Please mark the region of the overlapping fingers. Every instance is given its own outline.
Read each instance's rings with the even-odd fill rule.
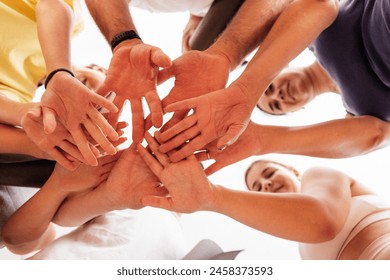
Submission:
[[[153,138],[149,132],[148,131],[145,135],[145,139],[147,142],[151,151],[156,157],[159,162],[165,167],[169,165],[171,162],[166,154],[160,152],[159,149],[159,144],[154,137]]]
[[[186,117],[182,120],[177,123],[167,130],[161,133],[160,137],[163,142],[166,142],[173,138],[177,135],[190,128],[195,126],[197,122],[197,116],[194,114],[191,115]],[[185,139],[184,143],[188,139]]]

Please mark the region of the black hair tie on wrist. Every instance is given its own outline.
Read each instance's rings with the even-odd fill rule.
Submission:
[[[72,77],[76,77],[75,76],[72,71],[69,70],[65,68],[59,68],[54,70],[48,74],[44,84],[45,88],[47,88],[47,86],[50,81],[56,73],[61,71],[69,73]]]

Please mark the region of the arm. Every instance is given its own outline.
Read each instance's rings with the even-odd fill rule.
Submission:
[[[12,252],[19,254],[25,254],[43,247],[53,240],[55,234],[51,226],[51,222],[54,216],[66,197],[73,193],[82,192],[91,188],[103,182],[107,177],[118,156],[107,156],[99,160],[99,166],[95,167],[84,165],[79,165],[75,171],[68,171],[57,164],[53,172],[47,181],[37,193],[17,210],[8,220],[4,226],[2,231],[2,235],[7,246]]]
[[[23,103],[14,101],[6,97],[2,96],[0,96],[0,123],[6,124],[14,126],[21,126],[21,122],[24,115],[30,110],[34,107],[39,105],[30,102],[28,103]]]
[[[268,126],[257,124],[251,122],[236,143],[222,152],[217,151],[213,145],[209,145],[206,147],[211,158],[216,159],[214,163],[206,169],[206,173],[209,175],[228,165],[232,164],[253,155],[262,155],[271,153],[292,154],[326,158],[340,158],[351,157],[371,152],[384,147],[388,145],[390,141],[390,124],[386,122],[371,116],[361,116],[329,121],[313,125],[292,127],[274,126]],[[206,160],[208,157],[205,152],[201,152],[197,157],[201,160]]]
[[[137,209],[142,208],[141,198],[146,195],[163,195],[167,193],[164,188],[158,187],[160,184],[158,180],[145,164],[136,151],[134,146],[132,146],[124,151],[110,173],[108,179],[95,188],[89,191],[76,196],[70,197],[66,200],[58,211],[53,221],[58,224],[65,226],[75,226],[80,225],[101,214],[114,210],[127,209],[125,208]]]
[[[337,171],[325,169],[313,169],[304,174],[302,181],[302,193],[288,193],[278,194],[231,190],[220,186],[216,186],[209,182],[198,162],[193,155],[184,160],[177,163],[171,163],[166,155],[158,152],[158,145],[152,137],[146,137],[149,145],[156,158],[140,145],[139,152],[147,164],[166,187],[170,195],[164,197],[146,196],[141,200],[144,205],[162,208],[167,210],[188,213],[199,211],[213,211],[230,217],[244,224],[269,234],[283,238],[304,242],[321,242],[332,239],[342,227],[349,212],[351,193],[350,189],[353,182],[349,177]]]
[[[114,102],[120,109],[127,98],[130,101],[132,113],[133,130],[132,137],[135,142],[141,142],[144,134],[144,112],[142,106],[142,98],[145,97],[151,113],[151,123],[156,127],[162,126],[162,109],[161,102],[158,95],[156,86],[158,67],[165,68],[171,66],[171,60],[161,49],[143,43],[141,39],[134,38],[130,40],[125,40],[116,46],[113,51],[113,56],[108,70],[106,79],[102,87],[98,90],[100,94],[104,95],[111,90],[115,91],[117,95]],[[86,3],[92,16],[108,42],[111,42],[114,36],[124,31],[132,30],[136,30],[129,11],[128,1],[123,0],[109,1],[87,0]],[[115,122],[118,115],[111,115],[110,121]]]
[[[0,133],[1,137],[0,142],[0,154],[20,154],[32,156],[36,158],[49,159],[49,157],[46,153],[41,150],[30,140],[26,134],[22,129],[11,126],[0,124]]]
[[[54,174],[52,175],[42,188],[30,199],[24,204],[11,216],[3,227],[2,234],[5,244],[10,251],[17,254],[25,254],[43,247],[54,239],[55,233],[51,227],[51,221],[56,211],[68,193],[61,191],[56,187],[60,183]]]
[[[167,142],[161,151],[166,152],[170,151],[177,147],[181,146],[181,150],[172,154],[171,161],[181,160],[218,138],[216,145],[221,150],[233,144],[245,129],[249,121],[252,111],[261,95],[275,77],[287,63],[306,48],[313,39],[335,19],[337,12],[337,2],[333,0],[297,0],[288,5],[277,19],[268,33],[254,57],[240,76],[224,90],[216,91],[209,94],[168,105],[165,111],[172,112],[194,109],[195,113],[180,122],[176,126],[169,129],[161,135],[162,141]],[[232,45],[229,49],[234,50]],[[189,143],[185,142],[191,139]]]
[[[56,117],[58,117],[72,135],[78,148],[83,155],[86,164],[96,165],[97,161],[88,141],[87,133],[109,154],[116,153],[113,145],[106,139],[108,138],[115,142],[118,138],[117,133],[97,110],[95,105],[107,108],[110,112],[118,110],[112,103],[90,90],[67,72],[61,71],[55,74],[48,84],[41,102],[43,109],[43,121],[46,133],[52,133],[55,129],[57,124]],[[48,73],[59,68],[71,69],[70,52],[70,43],[73,19],[70,7],[63,1],[59,1],[43,0],[38,2],[36,11],[38,35],[46,65]]]

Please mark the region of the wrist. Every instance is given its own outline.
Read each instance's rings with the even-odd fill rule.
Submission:
[[[49,82],[56,77],[58,77],[62,75],[71,75],[72,77],[76,77],[75,76],[72,71],[66,68],[57,68],[53,70],[47,75],[44,85],[46,89],[47,89]]]
[[[131,45],[142,43],[142,41],[140,37],[135,30],[128,30],[119,33],[113,36],[110,42],[111,49],[113,53],[119,48],[123,46],[133,46]]]
[[[214,56],[216,56],[220,58],[221,63],[225,65],[228,70],[228,72],[230,72],[235,69],[235,67],[231,57],[227,53],[220,50],[216,49],[211,46],[211,47],[205,50],[204,53]]]

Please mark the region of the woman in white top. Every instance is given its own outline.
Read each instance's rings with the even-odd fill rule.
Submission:
[[[303,259],[390,259],[390,208],[384,208],[378,197],[357,181],[345,174],[336,170],[318,167],[309,169],[301,177],[295,169],[276,162],[258,161],[249,168],[246,175],[246,183],[251,192],[234,190],[213,184],[207,178],[195,155],[177,163],[169,161],[168,156],[158,151],[159,144],[148,134],[146,138],[155,158],[139,144],[139,151],[147,164],[159,178],[169,193],[168,197],[147,196],[141,200],[144,205],[162,208],[173,211],[188,213],[198,211],[211,211],[221,213],[249,226],[269,234],[282,238],[300,242],[300,252]]]

